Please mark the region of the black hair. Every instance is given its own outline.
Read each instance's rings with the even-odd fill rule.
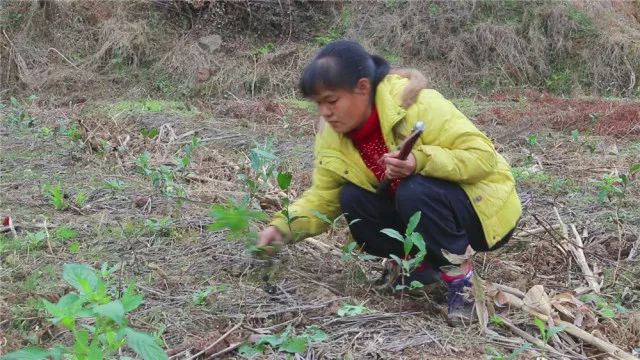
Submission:
[[[321,88],[353,90],[361,78],[367,78],[371,82],[373,95],[378,84],[389,72],[391,66],[385,59],[377,55],[370,55],[358,42],[345,40],[338,40],[325,45],[305,69],[299,84],[302,95],[307,98],[317,93]]]

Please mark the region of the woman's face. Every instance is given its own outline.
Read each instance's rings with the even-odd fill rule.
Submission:
[[[365,123],[369,116],[371,111],[371,86],[368,79],[363,78],[358,81],[356,86],[353,90],[335,89],[330,89],[322,88],[310,98],[317,104],[319,113],[325,120],[336,132],[346,134],[358,128]]]

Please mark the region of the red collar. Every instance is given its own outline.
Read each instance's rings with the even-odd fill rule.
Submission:
[[[348,135],[351,139],[357,142],[363,140],[367,138],[376,132],[378,132],[380,128],[379,117],[374,103],[372,106],[370,115],[365,123],[359,128],[350,132]]]

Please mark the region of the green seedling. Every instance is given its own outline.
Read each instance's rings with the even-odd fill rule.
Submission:
[[[219,293],[227,290],[226,285],[222,284],[217,286],[207,286],[205,289],[197,291],[192,295],[192,300],[193,304],[198,305],[204,305],[211,294]]]
[[[87,194],[81,191],[78,191],[75,196],[74,198],[74,202],[77,207],[79,208],[83,208],[87,201]]]
[[[544,343],[548,343],[557,333],[564,332],[565,328],[561,326],[554,326],[548,327],[544,320],[539,318],[535,318],[534,323],[538,329],[541,335],[542,339]]]
[[[52,136],[53,134],[53,129],[52,129],[48,127],[42,127],[40,130],[40,135],[45,138],[48,138]]]
[[[31,115],[27,109],[37,98],[34,94],[26,99],[23,103],[13,96],[10,98],[11,110],[7,117],[10,124],[18,126],[32,127],[36,119]]]
[[[135,292],[135,286],[130,285],[120,297],[113,297],[116,291],[105,279],[118,268],[108,268],[105,263],[99,272],[85,264],[64,264],[63,279],[77,291],[64,295],[56,304],[43,300],[45,309],[52,317],[49,321],[63,327],[70,333],[73,346],[57,345],[48,349],[30,347],[2,356],[0,360],[29,359],[39,360],[52,359],[103,359],[112,358],[119,354],[126,345],[144,360],[159,360],[168,359],[166,354],[151,335],[139,331],[129,326],[128,313],[132,312],[142,304],[143,297]]]
[[[615,175],[605,174],[601,180],[593,181],[598,191],[598,198],[602,203],[606,200],[612,201],[615,198],[620,198],[624,196],[624,181],[622,177]]]
[[[119,179],[115,178],[113,179],[106,180],[105,179],[104,184],[107,189],[111,189],[113,190],[120,191],[124,190],[125,186],[124,182]]]
[[[538,138],[536,134],[530,134],[532,135],[528,135],[527,140],[528,145],[532,147],[538,145]]]
[[[42,188],[47,195],[51,204],[53,205],[56,210],[63,210],[68,209],[69,205],[65,198],[65,195],[60,184],[54,185],[46,185]]]
[[[387,228],[381,230],[382,233],[399,241],[403,244],[404,258],[400,259],[397,255],[392,254],[389,256],[401,266],[401,284],[396,285],[396,290],[401,290],[401,308],[405,289],[413,290],[423,287],[423,284],[414,280],[408,285],[404,284],[404,280],[413,270],[421,265],[427,253],[426,244],[421,234],[414,231],[420,220],[421,216],[421,212],[417,211],[409,220],[404,236],[394,229]],[[409,258],[415,246],[418,249],[413,258]]]
[[[145,222],[145,227],[151,232],[159,235],[166,236],[171,233],[171,229],[173,225],[173,220],[169,217],[164,217],[157,219],[147,219]]]
[[[141,135],[145,138],[153,140],[153,139],[157,138],[159,134],[159,130],[156,128],[152,128],[150,129],[142,129],[141,131]]]
[[[62,227],[57,228],[54,233],[54,238],[61,241],[66,241],[71,240],[77,237],[77,232],[74,230],[70,228],[64,226],[60,226]]]
[[[618,304],[614,304],[613,306],[602,297],[598,295],[594,294],[586,294],[578,297],[579,300],[584,302],[590,304],[596,308],[596,310],[600,316],[611,319],[616,317],[620,313],[628,312],[622,305]]]
[[[571,136],[573,141],[577,143],[579,139],[579,130],[575,129],[571,131]]]
[[[369,309],[364,306],[364,304],[356,305],[347,304],[343,304],[337,311],[337,315],[341,317],[354,316],[364,314],[370,312]]]
[[[241,355],[251,357],[264,354],[269,347],[281,353],[297,354],[301,354],[307,351],[309,344],[324,342],[328,337],[326,333],[320,329],[317,325],[313,325],[307,327],[303,333],[297,336],[292,336],[293,328],[290,326],[281,333],[273,335],[267,335],[263,336],[253,345],[246,342],[239,347],[238,352]]]

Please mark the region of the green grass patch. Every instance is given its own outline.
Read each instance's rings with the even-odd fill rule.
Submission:
[[[192,116],[197,113],[197,109],[179,101],[172,101],[153,99],[140,99],[138,100],[126,100],[105,106],[106,113],[111,116],[113,116],[124,113],[173,113],[188,116]]]

